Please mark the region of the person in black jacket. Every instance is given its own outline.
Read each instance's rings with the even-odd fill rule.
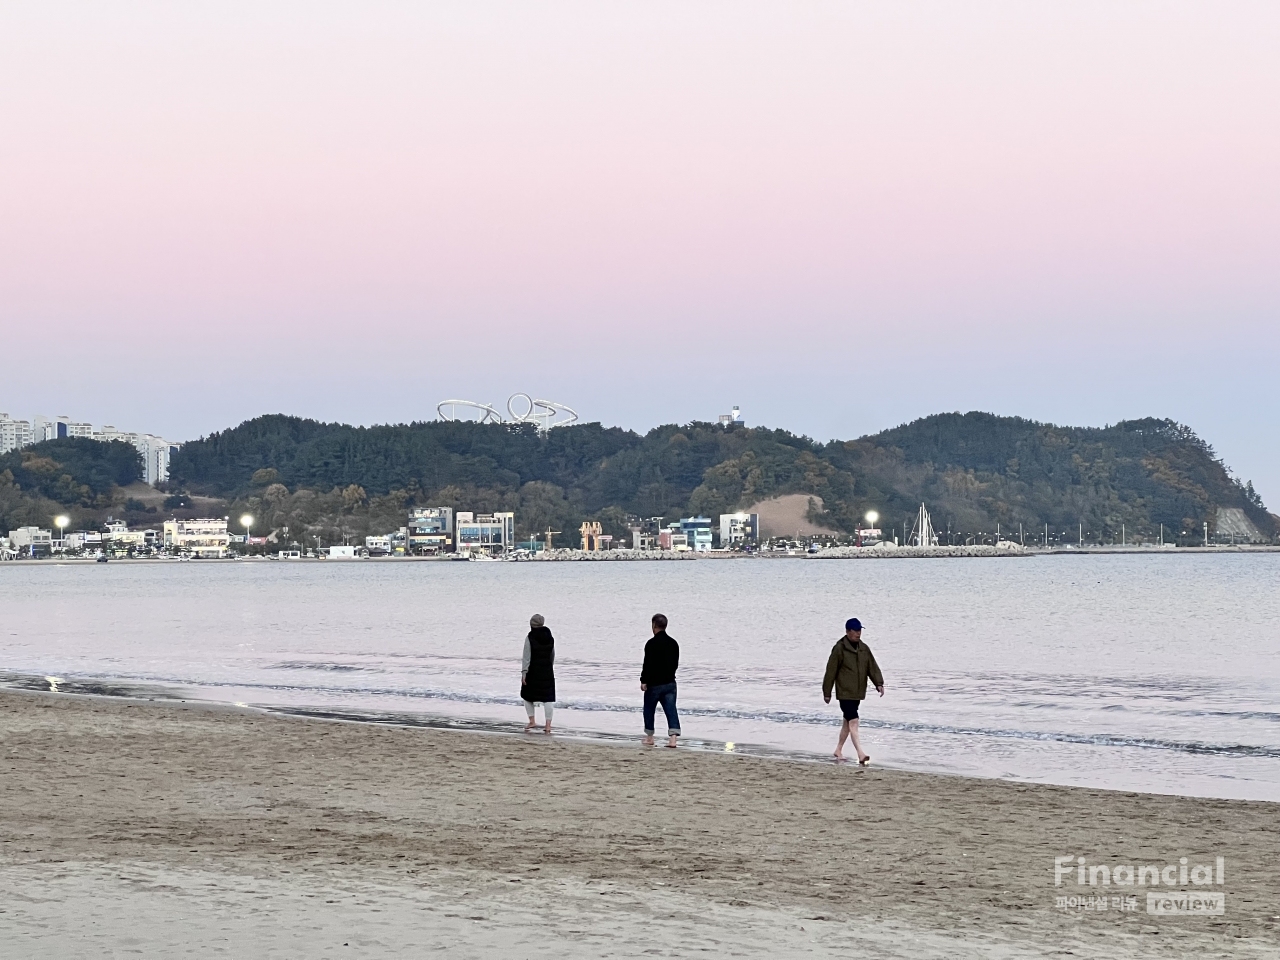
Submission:
[[[554,672],[554,639],[541,614],[535,614],[530,621],[530,630],[525,640],[522,665],[520,697],[523,701],[528,719],[525,732],[535,730],[535,707],[542,705],[545,720],[544,733],[552,733],[552,715],[556,698]]]
[[[668,726],[668,747],[675,749],[681,732],[676,706],[676,673],[679,663],[679,644],[666,633],[667,619],[663,614],[654,614],[651,624],[653,636],[646,644],[640,683],[644,698],[643,712],[645,727],[645,744],[651,746],[654,742],[656,705],[661,702]]]

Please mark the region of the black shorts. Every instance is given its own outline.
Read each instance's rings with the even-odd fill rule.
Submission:
[[[844,718],[846,721],[858,718],[859,705],[861,701],[857,700],[848,700],[842,699],[838,701]]]

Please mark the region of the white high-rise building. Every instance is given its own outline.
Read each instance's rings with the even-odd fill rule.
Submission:
[[[67,437],[74,437],[93,438],[92,424],[83,422],[73,422],[67,415],[60,415],[52,419],[47,418],[38,414],[33,420],[33,442],[40,442]]]
[[[138,450],[143,462],[143,481],[150,484],[168,480],[170,457],[181,445],[151,434],[141,434],[119,431],[111,425],[105,425],[100,433],[94,433],[92,438],[103,441],[122,441],[130,443]]]
[[[142,458],[142,479],[149,485],[168,480],[171,455],[181,446],[156,435],[121,431],[110,425],[104,426],[100,432],[95,432],[91,424],[73,421],[64,415],[50,419],[38,414],[32,422],[12,419],[8,414],[0,413],[0,454],[39,442],[67,437],[80,437],[103,441],[123,441],[135,446]]]
[[[4,454],[29,445],[33,442],[31,422],[13,419],[6,413],[0,413],[0,454]]]

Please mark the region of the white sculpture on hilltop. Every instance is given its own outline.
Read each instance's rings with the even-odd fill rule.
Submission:
[[[534,423],[540,432],[574,423],[580,418],[576,412],[566,405],[553,401],[531,398],[528,394],[517,393],[509,397],[506,405],[508,417],[504,417],[494,405],[471,400],[451,399],[442,401],[436,406],[441,421],[472,421],[482,423]]]

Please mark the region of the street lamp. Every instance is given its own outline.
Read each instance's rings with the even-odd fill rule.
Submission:
[[[879,519],[879,515],[877,511],[872,510],[865,513],[865,519],[869,526],[873,528],[878,520]]]
[[[247,556],[249,549],[249,536],[251,527],[254,521],[253,516],[247,513],[241,516],[240,521],[245,529],[245,551]]]
[[[55,523],[59,530],[60,551],[65,553],[65,527],[70,523],[70,518],[65,515],[60,515],[55,518]]]

